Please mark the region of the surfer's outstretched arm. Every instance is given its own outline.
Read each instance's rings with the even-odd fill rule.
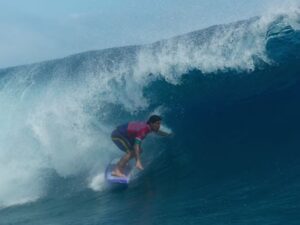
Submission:
[[[160,130],[159,129],[156,133],[157,135],[165,137],[171,136],[174,134],[170,132],[170,133]]]

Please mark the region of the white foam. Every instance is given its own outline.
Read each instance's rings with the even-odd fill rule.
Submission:
[[[255,70],[255,65],[253,56],[260,56],[264,61],[269,61],[264,53],[265,42],[264,35],[265,30],[256,28],[259,28],[255,22],[249,25],[229,26],[224,29],[219,29],[212,34],[207,41],[204,41],[200,44],[196,44],[187,37],[178,41],[175,39],[168,40],[167,43],[158,49],[153,50],[152,46],[142,49],[138,58],[138,64],[136,74],[144,74],[144,78],[148,73],[156,74],[163,77],[168,82],[176,84],[178,81],[181,75],[192,69],[198,69],[205,73],[209,73],[216,72],[220,70],[234,69],[239,70]]]
[[[110,155],[114,153],[114,147],[109,139],[112,127],[103,125],[93,126],[90,111],[86,111],[85,104],[90,98],[89,94],[89,90],[84,90],[82,86],[79,91],[74,91],[73,87],[65,86],[65,84],[56,81],[48,84],[42,88],[42,92],[37,92],[36,88],[30,88],[27,83],[19,82],[31,74],[25,73],[18,80],[16,75],[14,81],[6,82],[6,88],[0,91],[0,99],[2,106],[0,116],[1,127],[0,134],[0,207],[4,207],[36,200],[45,194],[45,185],[48,179],[47,170],[53,170],[61,177],[74,176],[80,173],[91,170],[97,164],[106,164]],[[38,97],[31,97],[33,93],[38,95]],[[25,89],[27,93],[20,91]]]
[[[104,188],[105,179],[104,177],[104,173],[100,173],[91,178],[91,181],[89,183],[89,188],[90,188],[95,191],[102,191]]]

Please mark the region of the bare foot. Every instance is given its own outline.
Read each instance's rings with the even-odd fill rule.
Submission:
[[[125,174],[121,173],[118,169],[113,171],[112,171],[111,175],[113,176],[122,177],[126,177]]]

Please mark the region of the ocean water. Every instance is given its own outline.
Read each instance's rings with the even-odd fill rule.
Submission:
[[[61,59],[0,70],[0,225],[54,225],[151,224],[268,225],[300,225],[300,9],[295,7],[286,10],[230,24],[218,25],[148,45],[117,48],[86,52]],[[169,139],[150,135],[143,143],[144,152],[142,158],[146,170],[136,174],[126,191],[113,191],[106,186],[103,175],[107,163],[112,159],[123,155],[110,140],[110,132],[118,125],[130,120],[146,120],[153,112],[162,115],[164,129],[171,130],[175,135]]]

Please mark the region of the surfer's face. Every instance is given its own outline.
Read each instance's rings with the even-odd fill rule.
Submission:
[[[157,132],[159,130],[161,121],[157,121],[153,123],[150,123],[151,130],[155,132]]]

